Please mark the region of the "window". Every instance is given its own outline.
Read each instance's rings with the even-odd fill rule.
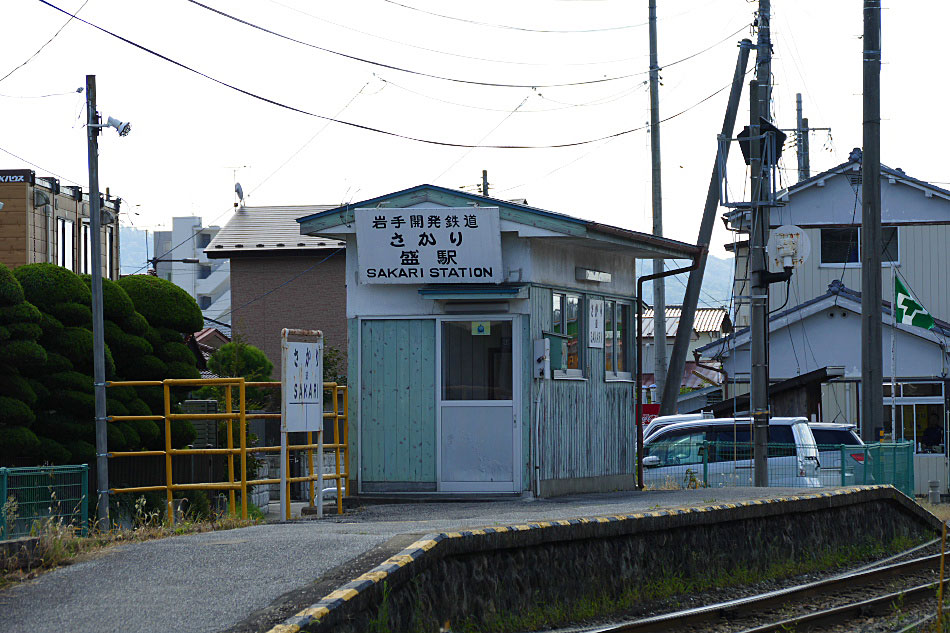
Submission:
[[[212,298],[207,295],[199,295],[198,300],[199,306],[201,310],[205,310],[209,309],[212,303]]]
[[[206,279],[211,275],[212,269],[210,265],[199,265],[198,270],[198,279]]]
[[[202,249],[206,248],[210,243],[211,239],[211,235],[207,233],[202,232],[197,234],[197,248]]]
[[[74,255],[74,223],[70,220],[63,218],[57,218],[57,238],[58,252],[56,261],[58,265],[71,270],[75,270]]]
[[[630,321],[630,306],[616,301],[605,301],[604,320],[605,333],[604,338],[605,368],[605,378],[610,379],[631,379],[632,373],[629,358],[630,345],[626,339]]]
[[[566,341],[566,359],[562,359],[562,367],[553,367],[556,376],[565,377],[582,377],[581,329],[580,295],[554,292],[552,300],[552,333],[563,336]]]
[[[80,265],[82,274],[91,274],[91,237],[89,221],[85,220],[81,222],[81,228],[80,247],[81,251],[80,256]]]
[[[457,401],[513,400],[512,321],[445,321],[442,325],[442,399]]]
[[[846,227],[844,228],[820,228],[821,252],[820,264],[860,266],[860,231],[858,227]],[[882,227],[882,263],[899,262],[898,235],[898,227]]]
[[[706,434],[701,430],[685,430],[672,433],[644,446],[644,456],[656,456],[659,460],[658,467],[697,464],[701,464],[703,460],[702,449]]]
[[[106,276],[110,279],[114,279],[113,266],[114,265],[113,254],[115,245],[114,242],[114,230],[112,226],[106,226]]]

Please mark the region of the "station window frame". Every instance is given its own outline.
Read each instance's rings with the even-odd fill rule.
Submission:
[[[551,305],[551,333],[567,337],[567,345],[568,351],[564,368],[552,368],[552,376],[556,379],[584,379],[586,344],[586,324],[583,313],[584,297],[578,293],[553,291]],[[572,367],[567,366],[571,355],[570,351],[572,342],[575,348],[576,366]],[[569,323],[576,320],[577,326],[574,334],[568,333]],[[572,302],[574,306],[575,319],[569,319],[569,311],[568,307]]]
[[[630,303],[608,298],[604,301],[604,370],[605,381],[629,381],[633,379],[631,350],[633,345],[630,339],[632,332],[632,307]],[[613,341],[619,341],[620,345],[614,345]]]

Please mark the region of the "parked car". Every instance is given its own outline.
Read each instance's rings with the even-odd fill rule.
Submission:
[[[644,440],[644,483],[651,487],[691,487],[705,483],[708,487],[749,486],[753,484],[752,433],[750,419],[718,418],[674,423],[660,429]],[[768,486],[820,488],[818,448],[806,418],[771,418],[769,428],[768,471]]]
[[[654,417],[644,428],[643,435],[645,439],[660,429],[675,423],[713,418],[712,413],[691,413],[687,414],[678,414],[663,416]]]
[[[823,486],[837,486],[871,483],[865,480],[864,469],[865,452],[862,448],[864,444],[856,430],[856,425],[844,423],[826,423],[810,422],[809,425],[819,450],[820,478]],[[844,480],[842,480],[842,447],[844,447]]]

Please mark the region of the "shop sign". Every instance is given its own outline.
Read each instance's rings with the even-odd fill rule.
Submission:
[[[590,299],[588,302],[589,309],[588,322],[588,331],[589,335],[588,346],[591,348],[603,348],[605,331],[604,320],[604,299]]]
[[[490,283],[499,283],[503,280],[498,207],[474,207],[452,208],[437,207],[432,208],[392,209],[355,209],[359,274],[360,282],[366,284]]]

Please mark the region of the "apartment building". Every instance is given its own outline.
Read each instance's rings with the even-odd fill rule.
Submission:
[[[230,264],[228,260],[212,260],[207,257],[204,251],[221,228],[217,226],[203,227],[201,217],[173,217],[171,231],[158,231],[154,233],[153,244],[154,253],[152,263],[156,275],[174,283],[194,297],[206,318],[228,321],[231,305]]]
[[[38,177],[32,169],[0,170],[0,262],[12,268],[31,263],[52,262],[81,274],[89,274],[92,269],[89,195],[77,186],[63,186],[56,178],[45,176]],[[100,196],[102,208],[100,242],[102,249],[100,265],[104,276],[110,279],[117,279],[119,275],[119,241],[118,218],[121,202],[120,198],[112,198],[108,193]]]

